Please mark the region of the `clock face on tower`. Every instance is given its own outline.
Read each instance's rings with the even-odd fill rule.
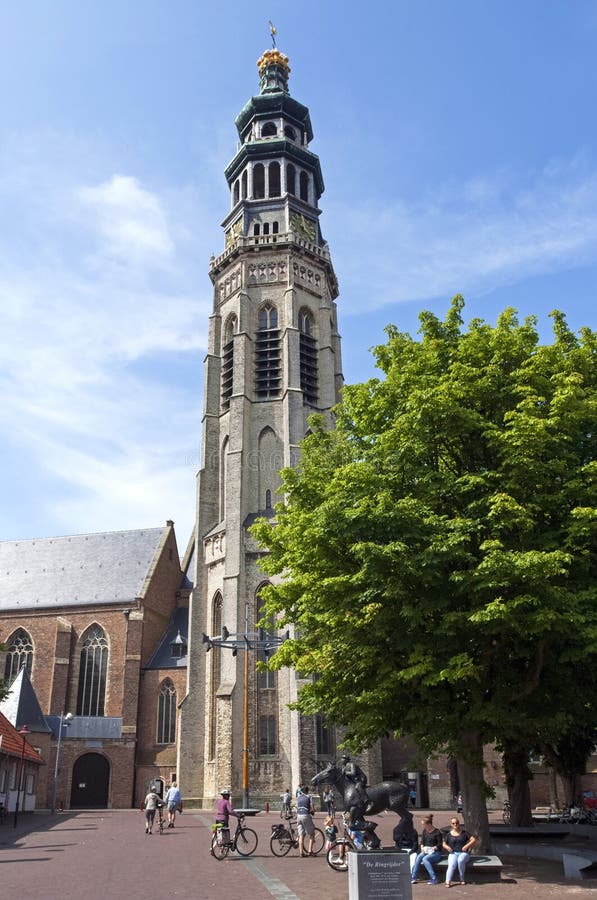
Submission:
[[[307,218],[301,213],[291,212],[290,217],[290,221],[291,229],[299,235],[308,239],[311,241],[315,241],[316,225],[312,220]]]

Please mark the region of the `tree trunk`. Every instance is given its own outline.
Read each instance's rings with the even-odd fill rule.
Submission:
[[[548,766],[549,787],[550,795],[550,806],[555,810],[560,810],[560,804],[558,796],[556,771],[553,766]]]
[[[577,776],[560,772],[559,774],[563,786],[564,796],[564,806],[571,806],[575,805],[577,798]]]
[[[483,761],[483,745],[479,734],[473,732],[463,735],[462,740],[467,753],[457,756],[460,785],[463,797],[465,830],[476,837],[475,852],[487,853],[491,851],[491,846],[486,801],[487,791],[484,778]]]
[[[526,747],[511,743],[505,743],[503,756],[506,781],[511,809],[511,816],[510,823],[514,826],[533,826],[531,808],[530,789],[529,784],[532,774],[528,765],[528,751]]]

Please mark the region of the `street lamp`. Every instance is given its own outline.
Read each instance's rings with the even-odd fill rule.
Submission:
[[[58,735],[58,740],[56,754],[54,776],[52,794],[51,813],[54,814],[56,809],[56,803],[57,783],[59,771],[59,763],[61,746],[62,732],[63,728],[68,727],[73,717],[71,713],[63,714],[65,713],[61,711]]]
[[[210,637],[203,632],[202,641],[206,646],[206,653],[214,647],[218,647],[231,650],[234,657],[240,651],[245,653],[244,662],[243,719],[243,763],[242,768],[243,808],[249,809],[249,651],[262,650],[267,659],[289,636],[288,630],[284,637],[262,636],[263,632],[248,632],[248,612],[247,610],[247,628],[245,632],[232,634],[224,624],[222,627],[221,636]]]
[[[17,792],[14,816],[13,827],[16,828],[18,819],[19,805],[21,791],[23,787],[24,763],[26,744],[26,737],[30,732],[26,724],[18,732],[22,737],[22,745],[19,774],[17,784]]]

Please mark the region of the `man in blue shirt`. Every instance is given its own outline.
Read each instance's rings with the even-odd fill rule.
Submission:
[[[176,813],[179,809],[181,802],[181,794],[176,782],[177,781],[173,781],[171,786],[167,792],[165,799],[165,802],[167,806],[168,814],[168,828],[174,828],[174,824]]]

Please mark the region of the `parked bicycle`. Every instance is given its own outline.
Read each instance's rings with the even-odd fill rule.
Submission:
[[[505,800],[503,805],[502,816],[503,822],[506,826],[511,824],[511,804],[509,800]]]
[[[298,849],[299,844],[298,839],[298,833],[296,829],[296,820],[289,816],[284,816],[286,823],[280,823],[272,825],[272,832],[270,840],[270,848],[273,855],[280,857],[287,855],[291,848]],[[325,842],[325,836],[321,829],[315,826],[314,831],[312,850],[312,854],[316,855],[322,850]]]
[[[378,823],[365,820],[358,824],[364,827],[349,828],[346,812],[343,816],[343,836],[333,843],[326,853],[327,864],[336,871],[348,871],[348,852],[369,851],[379,849],[381,842],[375,832]]]
[[[230,839],[230,830],[221,823],[215,823],[212,827],[213,834],[211,844],[211,853],[216,859],[221,860],[227,857],[230,852],[236,851],[242,856],[246,857],[255,852],[258,842],[257,833],[251,828],[244,825],[244,815],[239,815],[234,835]]]

